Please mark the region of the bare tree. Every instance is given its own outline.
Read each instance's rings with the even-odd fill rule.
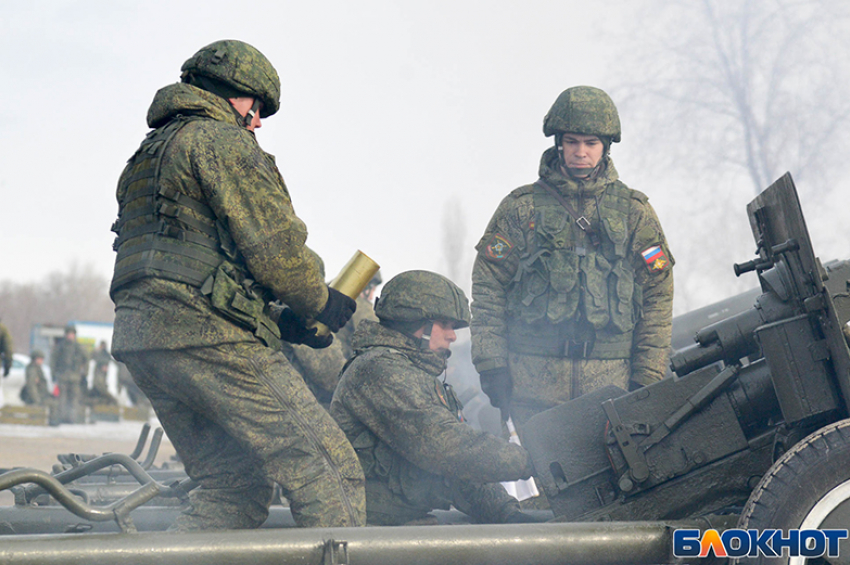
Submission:
[[[677,2],[646,0],[640,4],[642,13],[637,29],[631,30],[628,50],[615,74],[624,78],[620,93],[627,102],[627,108],[650,123],[653,131],[671,140],[670,150],[663,152],[675,163],[684,163],[691,171],[717,178],[717,174],[736,167],[747,175],[756,194],[789,169],[797,180],[826,184],[843,160],[850,105],[847,89],[850,66],[850,44],[847,33],[850,20],[850,4],[836,0],[684,0]]]
[[[466,238],[467,234],[466,217],[463,211],[461,202],[457,197],[453,197],[444,203],[442,222],[442,259],[445,266],[445,273],[451,280],[462,287],[469,286],[464,284],[469,277],[467,275],[470,269]]]
[[[0,318],[11,332],[16,352],[28,353],[30,330],[34,324],[63,325],[72,320],[82,320],[100,322],[111,322],[114,318],[113,305],[108,294],[108,281],[102,276],[95,272],[91,265],[81,266],[72,263],[65,272],[55,271],[49,274],[41,282],[27,283],[14,283],[7,281],[0,281]]]
[[[814,241],[820,236],[827,242],[815,248],[828,259],[845,252],[850,230],[845,222],[835,222],[835,203],[846,200],[837,180],[846,173],[845,152],[850,146],[850,34],[850,4],[837,0],[643,0],[621,4],[619,12],[633,22],[624,37],[614,40],[624,45],[623,53],[609,69],[615,88],[611,89],[624,121],[624,148],[617,148],[618,163],[629,162],[627,180],[648,192],[661,219],[677,261],[675,312],[698,307],[756,285],[754,277],[733,278],[731,264],[752,258],[754,247],[743,208],[750,199],[787,171],[791,171],[805,204],[807,194],[813,196],[805,210]],[[843,247],[831,242],[844,237]]]

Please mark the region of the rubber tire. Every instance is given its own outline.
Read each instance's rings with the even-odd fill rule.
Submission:
[[[784,530],[799,528],[818,502],[839,485],[850,482],[850,418],[825,426],[797,443],[772,466],[750,495],[737,526],[742,529],[757,529],[780,528]],[[780,558],[750,558],[738,560],[744,564],[765,564],[776,565],[789,563],[789,559],[784,556]],[[839,505],[850,504],[850,497]],[[820,524],[806,526],[817,528]],[[843,553],[839,559],[845,560]],[[826,562],[822,559],[813,562]]]

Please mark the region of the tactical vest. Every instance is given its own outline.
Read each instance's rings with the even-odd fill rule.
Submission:
[[[159,181],[163,154],[175,135],[189,122],[204,118],[178,116],[166,125],[150,132],[129,162],[119,186],[119,215],[111,230],[118,234],[112,246],[117,254],[110,294],[135,281],[149,277],[171,280],[199,288],[203,294],[209,296],[213,307],[230,320],[250,330],[268,346],[277,346],[280,342],[279,329],[267,315],[267,305],[273,298],[270,291],[250,280],[245,262],[226,228],[209,206]]]
[[[510,350],[519,353],[578,358],[617,359],[630,357],[633,331],[639,313],[640,289],[635,283],[633,268],[627,255],[629,239],[631,232],[628,222],[632,199],[640,195],[616,180],[597,199],[597,213],[588,219],[598,239],[597,245],[576,223],[561,203],[545,189],[537,184],[533,185],[534,219],[533,233],[513,279],[507,289],[508,337]]]

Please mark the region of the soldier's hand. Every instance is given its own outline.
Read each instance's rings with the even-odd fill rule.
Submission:
[[[336,332],[346,324],[356,310],[356,301],[353,299],[328,286],[328,300],[323,310],[316,316],[316,320],[326,325],[332,332]]]
[[[317,328],[307,328],[305,319],[299,316],[289,308],[285,308],[281,312],[278,322],[282,340],[295,344],[303,344],[315,349],[327,348],[333,341],[333,334],[321,335],[317,335]]]
[[[4,366],[3,371],[3,377],[8,377],[8,376],[10,373],[10,366]]]
[[[501,410],[503,420],[507,421],[509,415],[510,405],[512,394],[512,380],[508,367],[492,369],[480,372],[480,380],[482,391],[489,397],[491,405]]]

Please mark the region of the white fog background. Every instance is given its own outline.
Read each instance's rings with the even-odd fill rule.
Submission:
[[[611,152],[623,181],[651,196],[677,262],[675,312],[679,314],[757,285],[755,277],[735,280],[731,264],[752,259],[755,248],[744,211],[748,201],[788,169],[794,175],[816,252],[823,260],[850,258],[846,164],[850,89],[847,9],[842,1],[739,1],[685,0],[675,3],[646,0],[595,2],[567,0],[406,2],[402,1],[231,2],[213,1],[0,1],[0,295],[70,273],[90,281],[105,296],[113,261],[111,225],[116,215],[115,184],[125,162],[146,133],[145,114],[156,90],[179,79],[180,64],[202,46],[229,37],[252,43],[274,63],[282,79],[281,110],[256,133],[262,148],[276,156],[298,214],[309,227],[308,244],[322,256],[332,277],[358,248],[380,263],[385,280],[406,269],[429,269],[447,274],[468,291],[474,247],[499,201],[515,187],[535,181],[540,155],[552,142],[541,134],[542,118],[559,93],[572,85],[589,84],[608,90],[620,108],[624,139]],[[64,319],[37,319],[33,323],[66,323]]]

